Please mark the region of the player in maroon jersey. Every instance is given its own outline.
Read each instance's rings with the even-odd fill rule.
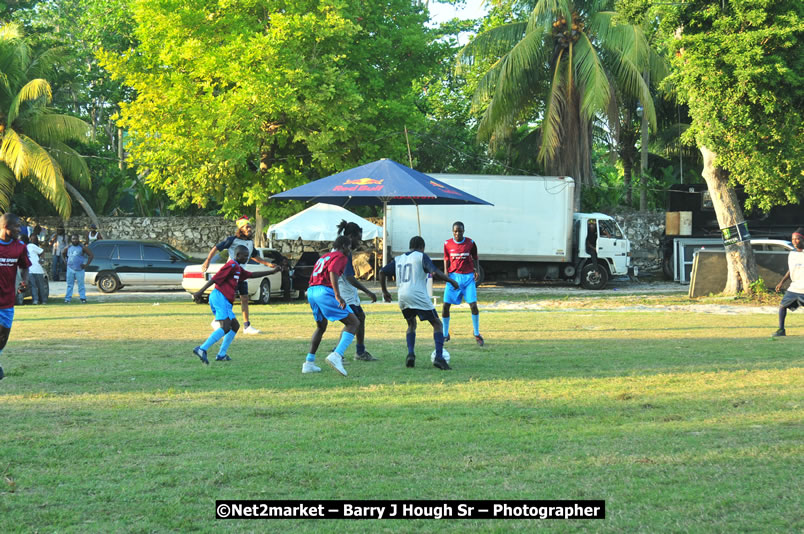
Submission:
[[[355,337],[360,321],[340,294],[338,279],[344,272],[351,248],[351,238],[341,234],[332,245],[334,250],[323,255],[317,262],[312,273],[307,291],[307,297],[316,322],[316,328],[312,336],[310,349],[302,368],[302,373],[314,373],[322,370],[315,365],[315,354],[330,321],[341,321],[344,325],[338,345],[324,360],[343,376],[348,376],[343,364],[343,358],[346,350]]]
[[[223,338],[216,361],[232,361],[227,351],[240,327],[232,308],[236,289],[241,282],[245,283],[248,278],[257,278],[269,275],[280,271],[278,267],[270,270],[250,272],[240,266],[247,262],[249,251],[245,245],[234,246],[234,258],[230,259],[219,271],[196,292],[192,294],[194,301],[200,302],[207,288],[215,283],[215,287],[211,292],[208,299],[210,307],[219,326],[208,338],[203,344],[194,348],[193,352],[204,364],[208,364],[207,351],[219,340]]]
[[[442,310],[442,320],[444,327],[444,342],[449,341],[450,308],[452,304],[459,304],[464,300],[470,305],[474,337],[479,346],[484,346],[484,340],[479,331],[479,311],[477,305],[476,281],[479,276],[480,267],[476,243],[471,239],[464,236],[464,223],[457,221],[452,225],[453,238],[446,241],[444,245],[444,259],[445,271],[451,279],[457,281],[459,285],[458,289],[454,289],[451,285],[446,285]]]
[[[19,288],[20,292],[24,291],[28,283],[28,269],[31,264],[29,260],[26,245],[19,241],[20,227],[20,220],[15,214],[7,213],[0,216],[0,355],[6,345],[10,334],[14,315],[14,307],[17,288],[16,283],[17,269],[20,269],[21,281]],[[0,380],[4,375],[2,367],[0,367]]]

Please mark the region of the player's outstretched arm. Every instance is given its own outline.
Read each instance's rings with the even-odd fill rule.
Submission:
[[[381,293],[382,291],[384,301],[389,303],[392,301],[392,297],[387,288],[386,281],[386,272],[380,271],[379,275],[379,279],[381,287]]]
[[[346,277],[347,282],[354,287],[362,291],[371,299],[372,303],[377,301],[376,295],[363,284],[358,280],[357,280],[355,276],[351,275]]]
[[[454,289],[458,289],[459,284],[454,280],[450,278],[441,271],[437,269],[433,273],[433,278],[443,281],[452,285]]]
[[[335,298],[338,304],[341,309],[345,309],[346,304],[342,297],[341,298],[340,292],[338,286],[338,275],[331,271],[328,274],[333,290]]]
[[[269,270],[263,271],[256,271],[249,273],[251,274],[250,278],[258,278],[274,274],[281,271],[281,268],[272,264],[267,264],[272,266],[273,268]]]
[[[196,292],[191,294],[195,302],[200,302],[205,292],[210,286],[214,284],[214,280],[210,279]]]
[[[216,246],[213,246],[207,257],[203,263],[202,262],[201,270],[205,273],[208,269],[210,263],[211,263],[212,259],[219,251],[216,244]]]
[[[775,288],[776,293],[777,292],[781,291],[782,286],[789,278],[790,280],[790,271],[788,270],[784,276],[782,278]]]

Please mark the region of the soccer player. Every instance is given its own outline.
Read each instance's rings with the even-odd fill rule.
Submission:
[[[792,235],[792,242],[796,250],[790,252],[788,256],[788,262],[789,270],[780,281],[775,288],[776,292],[780,291],[783,284],[790,278],[791,283],[786,291],[781,302],[778,313],[779,323],[779,328],[772,336],[777,337],[786,336],[785,325],[785,321],[788,309],[795,311],[800,306],[804,306],[804,227],[799,227]]]
[[[243,246],[247,248],[247,256],[240,268],[244,268],[249,259],[253,259],[257,262],[268,267],[276,268],[275,265],[260,258],[259,252],[254,249],[253,228],[247,216],[242,216],[236,222],[236,231],[234,236],[230,236],[214,246],[210,251],[202,266],[202,272],[206,272],[213,257],[221,251],[228,249],[229,259],[234,259],[236,247]],[[249,319],[249,301],[248,286],[244,278],[236,288],[239,295],[244,322],[244,333],[252,335],[259,334],[261,331],[252,326]],[[220,327],[213,321],[212,327],[216,329]]]
[[[207,352],[217,341],[223,338],[216,361],[230,361],[231,357],[227,353],[228,349],[240,327],[232,308],[236,287],[249,278],[266,276],[278,272],[279,268],[266,271],[254,272],[247,271],[240,266],[248,260],[249,249],[244,245],[235,246],[233,257],[200,289],[192,295],[194,300],[200,303],[206,289],[215,283],[215,287],[209,297],[209,304],[216,320],[220,325],[208,338],[203,344],[193,349],[193,353],[205,364],[209,364]]]
[[[356,353],[355,360],[370,361],[377,361],[377,358],[367,351],[365,347],[365,331],[366,315],[360,304],[358,289],[362,291],[370,298],[372,303],[376,302],[378,297],[356,278],[352,260],[351,250],[355,250],[361,244],[363,232],[361,227],[356,223],[343,220],[338,224],[338,234],[351,238],[350,252],[347,256],[347,262],[344,272],[338,279],[338,285],[341,296],[359,320],[360,324],[356,332]]]
[[[21,281],[18,291],[23,292],[28,285],[28,269],[31,264],[29,260],[26,246],[19,241],[20,227],[20,220],[15,214],[5,213],[0,218],[0,355],[7,344],[13,322],[16,291],[16,277],[18,267],[20,271]],[[3,370],[0,366],[0,380],[4,377]]]
[[[341,321],[344,325],[338,346],[326,357],[326,362],[343,376],[348,376],[342,362],[345,351],[354,339],[360,321],[341,296],[338,285],[338,277],[342,275],[345,269],[352,239],[340,235],[334,242],[332,251],[322,256],[314,266],[307,291],[307,297],[317,325],[312,337],[310,349],[302,368],[302,373],[312,373],[322,371],[315,364],[315,354],[330,321]]]
[[[434,366],[442,370],[452,369],[443,358],[443,346],[444,340],[443,327],[427,291],[427,283],[428,273],[432,274],[434,278],[445,281],[455,290],[459,289],[459,284],[439,270],[424,252],[425,242],[421,236],[414,236],[409,243],[410,251],[395,258],[381,269],[379,277],[383,295],[385,302],[391,302],[391,296],[386,287],[386,277],[395,274],[398,291],[399,306],[408,324],[406,335],[408,351],[406,359],[406,367],[411,368],[415,367],[415,354],[414,350],[417,324],[417,319],[429,321],[433,328],[436,356],[434,360]]]
[[[470,305],[474,337],[479,346],[484,346],[484,340],[479,331],[479,311],[476,303],[477,299],[476,282],[479,276],[480,267],[476,243],[469,238],[464,236],[464,224],[458,220],[452,225],[453,238],[448,240],[444,244],[444,258],[445,270],[450,278],[458,282],[459,288],[455,289],[450,285],[446,286],[444,296],[444,301],[442,309],[444,342],[449,341],[450,308],[452,304],[459,304],[464,300]]]

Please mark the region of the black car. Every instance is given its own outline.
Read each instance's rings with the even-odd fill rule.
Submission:
[[[85,283],[96,285],[102,292],[111,293],[123,287],[136,285],[147,286],[160,286],[181,288],[184,267],[204,261],[192,258],[167,243],[157,241],[121,240],[98,240],[89,245],[89,249],[94,253],[94,260],[85,270]]]

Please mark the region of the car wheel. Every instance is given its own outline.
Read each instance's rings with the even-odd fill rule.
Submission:
[[[606,268],[599,264],[592,263],[588,263],[581,269],[581,284],[585,289],[592,290],[599,290],[606,286],[609,277]]]
[[[110,273],[103,273],[97,276],[96,283],[101,292],[110,293],[114,292],[119,289],[121,285],[115,274]]]
[[[271,294],[271,287],[269,279],[265,278],[260,285],[260,290],[258,299],[258,303],[266,305],[270,302]]]

